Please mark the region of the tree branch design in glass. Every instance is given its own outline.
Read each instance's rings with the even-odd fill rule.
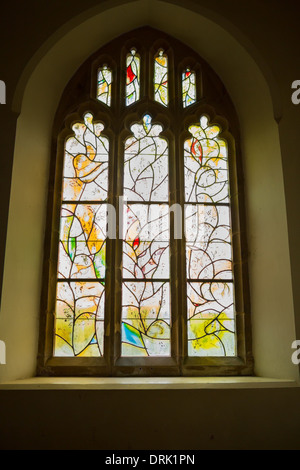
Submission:
[[[157,124],[152,125],[152,121],[151,116],[145,114],[142,124],[134,124],[131,128],[133,136],[128,139],[125,144],[124,179],[124,197],[132,201],[156,201],[163,202],[168,201],[168,145],[167,141],[159,136],[162,131],[162,126]]]
[[[216,125],[210,126],[207,117],[203,116],[200,120],[200,125],[194,125],[189,128],[192,137],[185,142],[184,150],[185,170],[185,222],[188,307],[187,329],[188,335],[188,355],[193,356],[236,356],[235,318],[234,313],[234,285],[232,263],[232,245],[228,169],[228,156],[227,143],[219,138],[220,128]]]
[[[170,356],[170,331],[171,327],[170,304],[170,287],[169,246],[170,240],[168,186],[168,146],[166,141],[158,136],[163,128],[159,125],[152,125],[150,115],[145,115],[141,124],[134,124],[131,128],[133,135],[125,142],[124,169],[124,196],[128,202],[124,205],[123,224],[123,278],[122,301],[122,356]]]
[[[54,351],[55,356],[98,356],[103,354],[104,317],[106,253],[108,167],[109,147],[107,138],[102,135],[103,125],[99,123],[94,123],[92,114],[88,113],[84,116],[84,123],[79,122],[73,125],[74,136],[66,140],[63,176],[63,182],[58,263],[57,295],[55,329],[56,333]]]

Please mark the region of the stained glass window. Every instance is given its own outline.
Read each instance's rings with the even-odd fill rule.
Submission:
[[[154,71],[154,97],[157,102],[165,106],[168,106],[169,99],[168,92],[168,58],[164,51],[160,50],[155,58]]]
[[[238,128],[234,108],[220,80],[211,69],[204,79],[209,67],[194,51],[172,39],[158,38],[160,32],[142,29],[129,36],[118,38],[96,55],[90,57],[86,70],[82,67],[69,83],[58,111],[55,128],[59,129],[54,204],[52,231],[46,263],[49,288],[47,295],[47,326],[45,336],[43,372],[49,357],[53,355],[54,371],[57,364],[73,375],[75,363],[83,374],[104,375],[210,375],[252,373],[251,352],[246,334],[248,300],[245,265],[242,255],[247,250],[241,235],[244,231],[240,213],[240,190],[236,175],[240,174],[239,161],[235,153],[235,139],[239,137],[228,130]],[[71,96],[76,96],[77,107],[70,107]],[[90,82],[91,99],[87,100],[87,86]],[[200,88],[202,101],[196,94]],[[59,119],[64,116],[64,125]]]
[[[132,104],[139,100],[140,96],[140,59],[137,54],[135,49],[132,49],[129,55],[127,55],[126,66],[126,104],[127,106]]]
[[[219,138],[220,128],[214,125],[209,125],[208,118],[203,116],[198,125],[194,125],[189,128],[192,137],[185,142],[184,156],[185,166],[185,219],[187,284],[187,298],[188,352],[190,356],[236,356],[235,335],[234,289],[233,282],[232,258],[231,223],[229,199],[228,166],[228,155],[226,142]]]
[[[182,77],[182,95],[183,107],[187,107],[195,103],[196,101],[196,76],[195,72],[194,72],[189,69],[187,69],[183,72]]]
[[[74,136],[67,139],[65,144],[60,230],[55,331],[55,345],[54,352],[55,356],[101,356],[103,352],[104,314],[106,255],[107,205],[109,145],[108,139],[102,135],[103,125],[94,121],[92,114],[86,113],[83,122],[78,122],[73,125]]]
[[[123,279],[122,302],[122,355],[127,356],[170,356],[170,328],[171,322],[170,299],[169,245],[170,241],[168,194],[168,146],[166,141],[159,136],[162,126],[153,124],[150,115],[145,115],[141,124],[134,124],[131,128],[133,135],[125,142],[124,163],[124,196],[126,200],[123,217]]]
[[[98,80],[97,95],[97,99],[102,102],[108,106],[111,106],[112,86],[112,72],[105,64],[98,72]]]

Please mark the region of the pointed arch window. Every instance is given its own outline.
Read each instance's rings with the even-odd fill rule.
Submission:
[[[156,101],[164,106],[168,106],[169,99],[168,88],[168,75],[169,77],[168,68],[168,57],[162,48],[157,54],[155,58],[154,73],[154,91],[155,89],[154,96]]]
[[[183,72],[182,77],[182,93],[183,107],[187,107],[195,103],[196,103],[196,74],[188,68]]]
[[[132,49],[127,56],[126,63],[126,105],[128,106],[136,102],[140,99],[140,59],[135,49]]]
[[[53,213],[47,237],[45,260],[45,283],[47,293],[42,314],[39,369],[40,373],[92,375],[195,375],[252,374],[249,300],[245,254],[246,242],[243,235],[242,190],[239,180],[241,165],[237,151],[239,143],[238,122],[234,108],[219,79],[205,61],[181,43],[148,27],[116,40],[88,59],[81,69],[68,84],[58,109],[55,131],[57,135],[56,164],[50,194]],[[77,97],[72,107],[71,100],[76,89]]]
[[[98,82],[97,99],[105,104],[110,107],[111,105],[111,99],[112,77],[112,71],[106,66],[108,65],[105,65],[99,69],[98,74]]]

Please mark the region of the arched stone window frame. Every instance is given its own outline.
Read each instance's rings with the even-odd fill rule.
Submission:
[[[250,302],[247,266],[247,250],[244,208],[243,181],[238,120],[233,104],[221,81],[205,61],[189,48],[173,38],[150,28],[143,28],[126,34],[103,47],[89,58],[80,68],[68,84],[59,104],[55,119],[53,133],[53,153],[50,185],[45,250],[44,289],[46,301],[42,302],[39,357],[39,374],[46,375],[50,374],[61,375],[245,375],[251,375],[253,371],[251,344]],[[190,135],[187,130],[189,125],[197,123],[202,115],[208,116],[210,122],[218,125],[222,130],[220,137],[225,139],[228,144],[231,198],[233,252],[235,287],[237,338],[237,358],[187,358],[185,348],[184,305],[185,299],[179,294],[179,304],[182,308],[175,309],[173,324],[177,327],[172,339],[173,354],[171,359],[151,358],[121,358],[118,345],[120,338],[119,314],[120,310],[120,278],[121,248],[120,241],[108,240],[109,273],[107,291],[113,292],[116,279],[117,287],[115,293],[107,297],[106,316],[106,352],[104,358],[62,358],[52,357],[53,331],[53,309],[55,277],[57,266],[57,236],[59,220],[60,192],[65,138],[72,135],[71,123],[82,120],[84,112],[91,112],[95,120],[105,123],[105,134],[111,141],[111,156],[110,187],[119,188],[110,192],[108,201],[116,206],[122,173],[123,142],[130,133],[130,124],[140,120],[144,113],[150,113],[154,121],[163,124],[164,130],[163,134],[169,141],[171,158],[175,168],[173,179],[173,196],[177,192],[174,183],[180,187],[179,194],[173,201],[183,203],[183,176],[179,162],[183,163],[183,147],[185,139]],[[165,109],[153,100],[153,63],[150,59],[160,48],[167,52],[170,63],[170,105]],[[122,65],[128,52],[133,47],[138,50],[141,60],[141,98],[128,109],[125,105],[125,69]],[[197,100],[195,104],[179,111],[182,72],[188,66],[197,73]],[[106,63],[113,73],[112,101],[110,108],[96,100],[97,70]],[[185,261],[182,243],[176,260],[178,276]],[[173,241],[173,253],[178,251]],[[177,304],[173,297],[173,305]]]
[[[299,372],[291,360],[291,345],[297,336],[291,267],[294,261],[290,254],[288,231],[290,227],[289,210],[291,199],[285,196],[286,167],[282,162],[289,159],[281,145],[281,132],[283,112],[279,83],[263,53],[241,28],[220,12],[204,9],[198,5],[180,6],[174,2],[151,2],[151,8],[145,9],[145,1],[135,3],[134,20],[126,13],[131,2],[117,2],[113,5],[101,4],[72,18],[57,30],[53,29],[45,42],[39,45],[21,73],[14,94],[11,108],[5,107],[6,135],[10,143],[6,145],[7,155],[14,154],[8,166],[13,166],[1,309],[0,326],[10,359],[9,364],[1,368],[1,380],[11,380],[36,376],[36,367],[44,242],[45,226],[47,215],[47,194],[54,114],[66,83],[89,55],[114,38],[138,26],[151,25],[182,40],[205,58],[218,73],[230,94],[239,115],[243,163],[248,245],[249,275],[251,291],[251,312],[256,376],[298,380]],[[153,9],[158,5],[162,15],[154,18]],[[19,243],[19,228],[22,227],[22,244]],[[276,251],[276,262],[268,269]],[[6,186],[10,186],[10,178]]]

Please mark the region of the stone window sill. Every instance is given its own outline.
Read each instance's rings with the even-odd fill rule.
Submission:
[[[57,378],[49,377],[36,377],[28,379],[0,383],[0,391],[3,390],[147,390],[151,389],[155,390],[196,389],[247,389],[270,388],[284,388],[299,387],[300,383],[292,380],[286,380],[258,377],[213,377],[205,378],[185,377],[171,378],[167,377],[141,378],[101,378],[55,377]]]

